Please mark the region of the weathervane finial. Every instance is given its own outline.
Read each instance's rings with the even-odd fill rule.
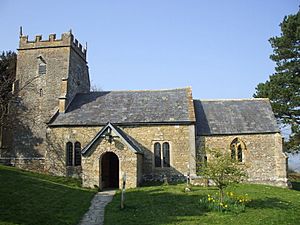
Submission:
[[[20,27],[20,31],[19,32],[21,38],[23,35],[23,29],[21,25]]]

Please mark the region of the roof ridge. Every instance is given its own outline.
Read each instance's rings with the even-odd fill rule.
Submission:
[[[109,92],[155,92],[164,91],[181,90],[185,90],[191,88],[190,86],[186,87],[178,88],[173,88],[157,89],[152,89],[136,90],[113,90],[93,91],[88,93],[100,93],[104,92],[102,93]],[[88,94],[87,92],[86,94]]]
[[[240,99],[195,99],[193,100],[204,101],[257,101],[255,100],[264,101],[269,101],[269,98],[242,98]]]

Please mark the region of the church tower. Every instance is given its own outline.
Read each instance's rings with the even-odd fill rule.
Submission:
[[[39,166],[43,164],[44,156],[47,146],[46,142],[47,132],[47,124],[57,112],[64,113],[64,111],[77,93],[86,93],[90,91],[90,84],[89,75],[86,57],[87,52],[73,35],[70,31],[62,34],[60,39],[56,39],[56,34],[50,34],[48,40],[42,40],[42,35],[37,35],[33,41],[29,41],[27,36],[21,35],[19,45],[17,60],[16,80],[14,86],[14,92],[18,95],[16,119],[15,120],[15,127],[13,131],[13,144],[12,152],[15,159],[15,164],[26,167],[28,161],[31,165],[35,164]]]

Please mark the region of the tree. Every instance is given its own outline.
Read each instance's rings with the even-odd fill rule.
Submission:
[[[29,85],[32,84],[33,81],[39,77],[39,75],[36,76],[24,82],[24,84],[20,87],[17,85],[12,93],[13,83],[15,82],[16,78],[16,71],[17,55],[15,52],[9,51],[7,52],[3,52],[0,56],[0,128],[4,123],[5,122],[4,118],[8,116],[9,107],[10,103],[15,103],[19,102],[18,96],[20,92],[21,91]],[[13,112],[9,112],[11,118],[14,119],[16,118],[17,109],[14,106]]]
[[[16,55],[14,52],[8,51],[10,52],[2,52],[0,55],[0,150],[3,146],[3,142],[2,144],[3,137],[3,133],[7,133],[7,129],[9,122],[8,123],[9,104],[10,102],[13,97],[12,90],[12,85],[15,79],[16,75]],[[2,150],[1,149],[0,154],[2,154]]]
[[[224,190],[231,184],[235,183],[239,183],[246,175],[246,174],[236,161],[232,160],[229,151],[225,152],[221,150],[217,150],[206,149],[205,151],[208,156],[208,161],[201,164],[201,168],[199,168],[199,175],[204,177],[213,181],[219,190],[220,202],[223,203],[224,195]]]
[[[257,85],[254,97],[265,97],[269,98],[276,118],[284,125],[289,125],[291,128],[291,133],[290,138],[286,146],[289,151],[294,151],[299,150],[300,144],[300,68],[300,11],[294,15],[285,16],[282,23],[280,24],[281,30],[281,35],[270,38],[269,41],[273,49],[273,53],[270,57],[276,64],[275,71],[265,83],[261,83]]]
[[[4,117],[7,115],[8,111],[8,107],[9,103],[13,97],[12,91],[12,87],[14,80],[15,82],[16,74],[16,58],[17,60],[16,53],[9,51],[7,52],[3,52],[0,56],[0,127],[3,125],[4,121]]]
[[[11,51],[6,52],[2,52],[0,55],[0,156],[3,152],[3,149],[9,149],[11,146],[11,140],[13,133],[13,131],[16,127],[24,129],[28,129],[18,117],[19,117],[21,111],[26,111],[27,109],[22,102],[22,98],[19,96],[21,91],[27,87],[33,84],[34,80],[40,76],[38,75],[25,81],[23,81],[22,86],[19,87],[19,81],[14,84],[16,84],[13,91],[13,85],[16,79],[16,72],[17,54]],[[33,118],[31,114],[27,113],[22,115],[22,120],[30,121],[34,123],[36,118]]]

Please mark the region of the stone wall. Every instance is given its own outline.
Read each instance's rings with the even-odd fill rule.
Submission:
[[[103,188],[102,179],[102,173],[101,168],[102,158],[105,153],[110,152],[114,153],[117,155],[119,162],[119,188],[123,187],[122,186],[122,176],[126,173],[126,187],[131,188],[137,187],[139,184],[140,177],[138,177],[140,173],[139,172],[139,166],[138,160],[141,160],[141,158],[124,144],[125,143],[120,144],[117,138],[113,143],[109,143],[107,140],[103,139],[94,149],[91,149],[91,153],[86,156],[83,156],[82,161],[82,180],[83,186],[88,187],[93,187],[97,186],[101,189]]]
[[[171,180],[183,180],[189,169],[191,174],[195,174],[195,160],[193,156],[195,152],[195,139],[193,126],[179,125],[166,125],[162,126],[146,126],[124,127],[124,131],[140,143],[143,148],[144,152],[143,167],[143,180],[162,180],[165,175]],[[154,165],[154,143],[158,142],[161,143],[166,142],[170,143],[170,167],[160,168],[156,168]]]
[[[70,60],[69,69],[68,73],[69,73],[67,97],[68,103],[71,103],[72,99],[75,97],[76,93],[86,93],[90,91],[90,81],[88,68],[87,63],[84,58],[83,58],[75,51],[71,51],[70,54]]]
[[[88,187],[94,187],[96,186],[101,188],[101,164],[100,164],[103,153],[112,152],[117,155],[120,163],[119,180],[119,187],[121,187],[121,179],[124,172],[126,172],[127,178],[127,187],[136,187],[141,182],[142,168],[141,169],[142,161],[142,156],[136,154],[123,143],[117,141],[110,144],[105,140],[104,140],[97,144],[95,148],[91,149],[91,153],[82,157],[82,178],[83,186]],[[80,169],[73,169],[74,174],[71,174],[70,168],[66,166],[65,162],[66,158],[66,143],[70,141],[71,143],[80,142],[82,147],[86,146],[103,127],[73,127],[71,128],[52,128],[48,133],[48,140],[50,148],[48,150],[46,156],[46,163],[45,168],[48,173],[64,176],[76,176],[79,170]]]
[[[102,143],[94,150],[95,154],[90,162],[88,158],[83,158],[82,171],[85,185],[90,186],[99,183],[99,178],[95,174],[99,173],[95,168],[99,167],[99,157],[106,151],[111,151],[117,154],[121,162],[120,167],[123,171],[129,171],[129,167],[133,167],[130,173],[135,175],[135,181],[129,181],[130,186],[136,185],[146,180],[162,180],[165,175],[170,180],[183,180],[188,171],[192,174],[196,174],[195,165],[195,147],[194,130],[193,126],[179,125],[165,125],[157,126],[145,125],[143,126],[133,126],[121,127],[125,132],[137,141],[143,150],[144,155],[132,155],[130,151],[126,147],[124,151],[125,155],[121,155],[117,147],[110,146],[110,148]],[[52,127],[48,132],[47,138],[50,146],[47,152],[45,166],[47,172],[65,176],[67,174],[65,164],[66,155],[65,154],[66,143],[70,140],[73,144],[78,140],[84,148],[103,127]],[[154,153],[153,146],[155,142],[168,142],[170,145],[170,167],[162,168],[156,168],[154,165]],[[88,165],[93,166],[93,170],[92,175],[85,171],[87,167],[91,171]],[[126,162],[126,169],[123,165],[122,162]],[[126,157],[132,161],[126,161]],[[91,179],[90,184],[88,179]]]
[[[220,149],[224,151],[230,151],[230,146],[232,141],[236,138],[238,138],[244,142],[246,148],[243,152],[243,162],[239,164],[245,169],[248,175],[248,181],[252,183],[256,183],[267,184],[287,187],[287,167],[286,162],[287,158],[282,149],[282,136],[278,133],[274,134],[256,134],[234,135],[205,136],[197,137],[196,143],[197,149],[197,153],[201,153],[204,148],[211,149]],[[209,155],[208,160],[209,162]]]
[[[66,167],[66,143],[69,142],[73,143],[77,142],[81,143],[82,148],[86,146],[94,137],[97,133],[103,127],[59,127],[55,128],[49,128],[47,132],[47,142],[48,148],[46,152],[45,159],[45,172],[61,176],[65,176],[70,175]]]

